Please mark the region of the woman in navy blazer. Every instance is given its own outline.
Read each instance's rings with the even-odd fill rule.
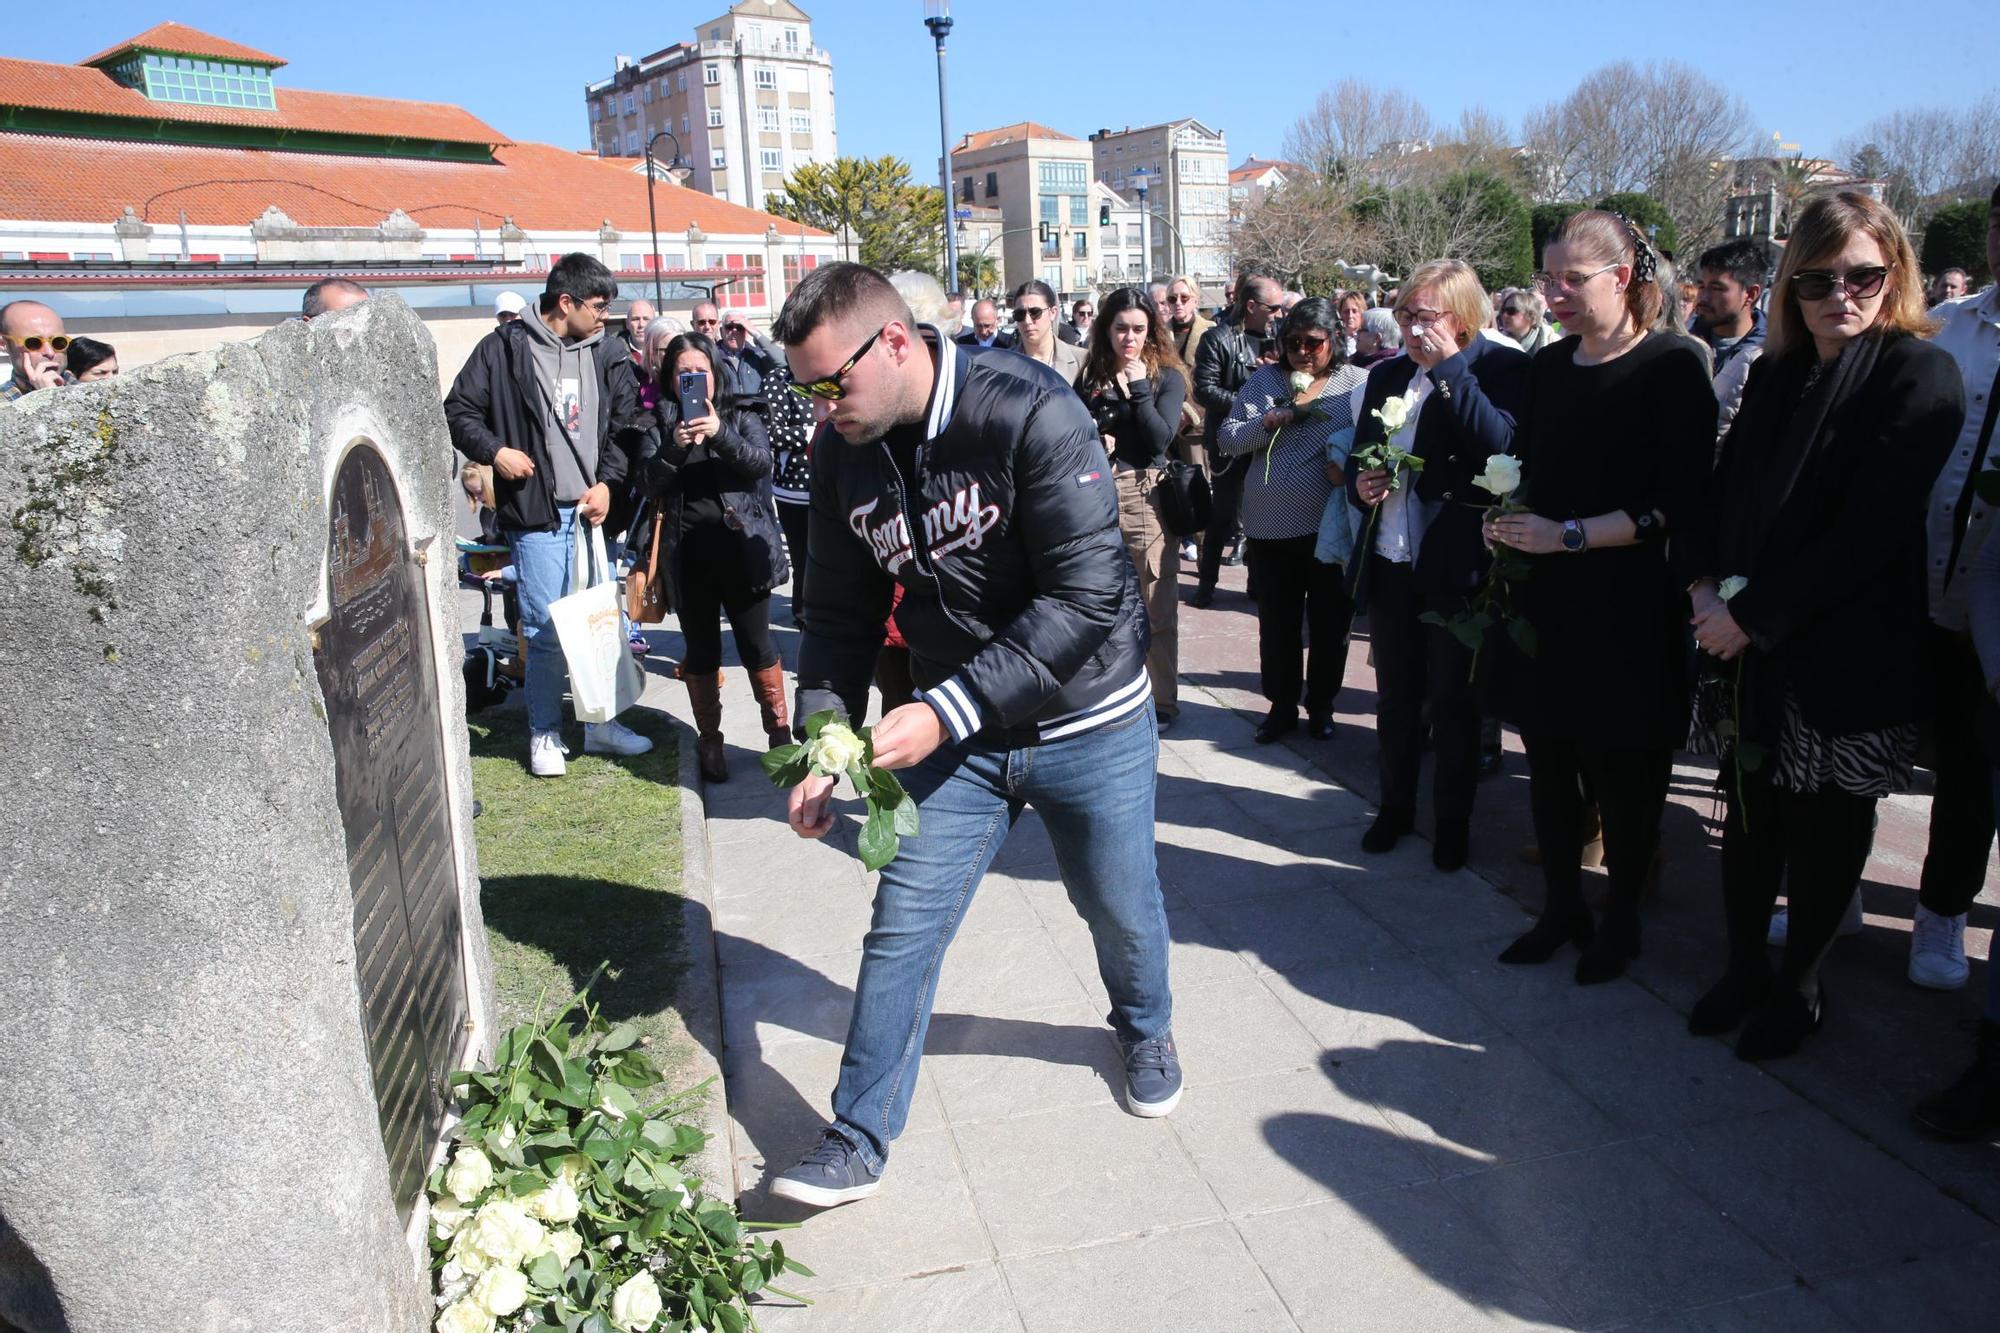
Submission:
[[[1386,852],[1413,826],[1425,714],[1430,720],[1434,761],[1435,866],[1448,872],[1465,864],[1478,763],[1480,712],[1472,682],[1473,654],[1448,630],[1420,619],[1429,612],[1448,620],[1463,610],[1485,576],[1489,560],[1479,522],[1492,497],[1472,484],[1492,454],[1508,454],[1531,359],[1517,348],[1479,335],[1490,321],[1490,305],[1471,266],[1455,259],[1422,264],[1407,280],[1393,312],[1404,334],[1404,354],[1371,370],[1355,438],[1356,452],[1390,438],[1379,412],[1390,401],[1403,398],[1413,409],[1393,442],[1424,461],[1421,471],[1404,470],[1393,490],[1387,469],[1351,470],[1350,498],[1361,512],[1350,574],[1356,604],[1366,610],[1376,672],[1381,810],[1362,840],[1363,851]]]

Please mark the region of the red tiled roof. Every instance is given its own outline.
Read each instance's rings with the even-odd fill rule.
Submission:
[[[455,105],[301,90],[277,89],[275,111],[152,101],[139,91],[120,84],[100,69],[0,57],[0,108],[13,107],[150,121],[185,121],[441,142],[505,144],[508,138]]]
[[[494,228],[508,215],[525,231],[595,232],[606,218],[628,236],[647,233],[647,194],[644,174],[552,145],[510,142],[496,149],[494,164],[352,156],[0,133],[0,219],[112,223],[128,205],[153,224],[176,222],[182,209],[193,225],[246,226],[273,204],[303,227],[372,227],[398,207],[423,226],[447,229]],[[679,233],[692,224],[711,235],[761,235],[773,223],[784,236],[828,234],[661,180],[657,187],[660,233]]]
[[[161,23],[80,63],[87,66],[105,63],[134,50],[149,50],[182,55],[280,67],[286,63],[283,59],[206,33],[179,23],[169,21]]]
[[[1077,141],[1076,137],[1030,121],[1023,122],[966,135],[953,150],[954,154],[973,151],[1012,140],[1032,139]]]

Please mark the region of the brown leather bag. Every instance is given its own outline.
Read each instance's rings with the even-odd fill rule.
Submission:
[[[652,517],[646,561],[643,568],[635,567],[626,577],[626,604],[627,616],[635,626],[654,624],[664,621],[671,611],[669,582],[660,571],[660,558],[663,545],[663,513],[656,509]]]

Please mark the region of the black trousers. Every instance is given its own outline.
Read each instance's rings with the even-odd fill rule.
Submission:
[[[1928,847],[1920,879],[1920,903],[1935,914],[1956,915],[1966,912],[1983,887],[1995,833],[1992,781],[1993,769],[1976,734],[1977,713],[1986,691],[1984,676],[1969,637],[1933,625],[1929,628],[1936,711],[1934,776],[1935,784]]]
[[[1331,714],[1344,674],[1347,639],[1354,612],[1342,568],[1313,559],[1316,535],[1279,539],[1249,539],[1248,546],[1257,599],[1262,694],[1277,710],[1297,710],[1303,684],[1305,705],[1310,714]]]
[[[792,573],[791,584],[791,609],[792,621],[795,626],[803,627],[803,614],[810,505],[792,503],[780,500],[774,503],[786,546]]]
[[[1481,719],[1471,677],[1474,656],[1452,633],[1418,619],[1429,610],[1447,617],[1463,609],[1463,599],[1428,596],[1417,587],[1412,564],[1391,562],[1371,553],[1368,574],[1368,621],[1375,668],[1382,809],[1408,815],[1414,813],[1422,756],[1423,722],[1428,709],[1434,758],[1433,799],[1439,827],[1468,824],[1477,780]]]
[[[684,675],[711,674],[721,669],[721,617],[726,611],[742,665],[749,670],[760,670],[781,660],[770,633],[770,593],[754,594],[730,566],[742,558],[730,534],[698,528],[685,535],[678,617],[685,645],[681,668]]]
[[[1605,866],[1610,880],[1610,904],[1634,911],[1657,846],[1672,764],[1672,751],[1666,748],[1602,747],[1526,727],[1522,732],[1531,778],[1530,799],[1536,837],[1541,854],[1547,897],[1544,913],[1561,916],[1583,911],[1580,864],[1585,782],[1590,785],[1601,814]]]
[[[1243,456],[1228,460],[1211,449],[1211,486],[1212,502],[1210,519],[1202,537],[1197,566],[1198,585],[1211,588],[1218,582],[1223,551],[1235,538],[1239,525],[1243,492],[1250,466]],[[1219,468],[1221,461],[1230,464],[1225,471]]]
[[[1723,780],[1729,811],[1722,847],[1723,888],[1730,970],[1741,977],[1760,979],[1769,974],[1766,936],[1776,895],[1782,882],[1789,901],[1787,940],[1777,979],[1780,989],[1794,989],[1811,1001],[1818,993],[1818,969],[1833,941],[1848,903],[1857,889],[1872,844],[1876,799],[1835,791],[1797,793],[1779,788],[1755,772],[1746,774],[1739,790],[1733,764],[1724,764]]]

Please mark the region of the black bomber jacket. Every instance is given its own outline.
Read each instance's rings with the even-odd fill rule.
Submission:
[[[897,584],[904,592],[894,612],[919,692],[960,744],[975,736],[1011,747],[1056,741],[1133,714],[1151,697],[1145,666],[1147,631],[1133,568],[1120,536],[1112,470],[1083,401],[1052,370],[1018,353],[954,344],[923,328],[937,371],[912,476],[905,476],[884,441],[850,442],[828,429],[813,452],[804,632],[796,718],[829,708],[859,719]]]

